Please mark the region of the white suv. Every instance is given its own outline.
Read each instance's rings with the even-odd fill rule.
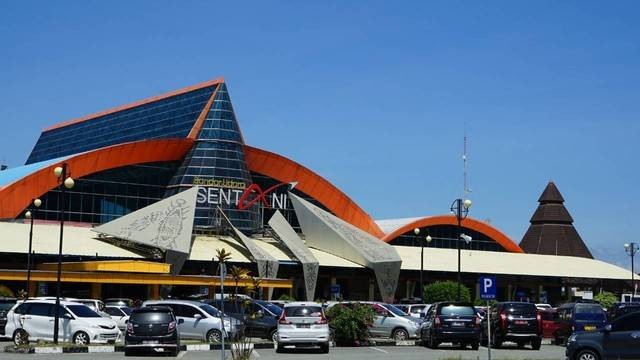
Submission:
[[[292,345],[296,347],[300,347],[319,346],[323,353],[329,353],[329,343],[330,335],[328,323],[321,304],[313,302],[293,302],[285,304],[282,314],[278,322],[278,330],[276,352],[281,353],[286,346]]]
[[[76,344],[85,345],[92,343],[115,343],[120,337],[121,333],[113,319],[103,317],[85,305],[78,303],[66,301],[61,301],[58,311],[59,315],[59,339],[64,342],[72,341]],[[43,340],[48,341],[53,341],[53,337],[55,300],[28,300],[14,306],[7,314],[7,323],[5,329],[7,336],[12,336],[15,345],[21,345],[31,341]]]

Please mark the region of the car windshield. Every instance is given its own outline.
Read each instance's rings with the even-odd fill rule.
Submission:
[[[12,308],[15,304],[15,302],[0,302],[0,311],[4,310],[8,310]]]
[[[200,305],[200,309],[204,310],[207,313],[215,317],[220,317],[220,313],[219,310],[212,306],[208,304],[202,304],[204,305]]]
[[[407,316],[408,314],[394,306],[389,304],[385,304],[384,307],[390,312],[397,316]]]
[[[130,319],[131,323],[168,323],[174,320],[173,319],[170,312],[162,311],[158,311],[156,312],[132,312]]]
[[[271,303],[269,303],[265,301],[256,301],[254,302],[260,305],[276,316],[280,316],[282,314],[283,310],[279,307]]]
[[[455,315],[464,316],[474,316],[476,313],[474,308],[469,306],[448,305],[441,308],[440,314],[444,316],[457,316]]]
[[[604,320],[606,316],[601,306],[593,304],[576,304],[574,311],[574,316],[573,314],[575,320],[588,320],[592,321],[597,320]]]
[[[504,305],[504,311],[509,314],[518,315],[529,315],[535,317],[537,310],[534,304],[524,303],[510,303]]]
[[[133,311],[133,309],[127,306],[124,306],[119,309],[126,314],[128,315],[126,316],[131,316],[131,311]]]
[[[288,306],[284,308],[285,317],[322,317],[322,308],[318,306]]]
[[[68,305],[67,307],[72,313],[78,317],[83,318],[100,318],[101,316],[93,310],[87,306],[85,305]]]

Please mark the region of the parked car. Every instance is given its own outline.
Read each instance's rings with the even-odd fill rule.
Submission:
[[[538,310],[550,310],[554,308],[549,304],[541,303],[536,303],[535,305]]]
[[[126,306],[132,308],[134,308],[133,300],[128,298],[106,298],[108,299],[104,299],[104,301],[105,305],[109,305]]]
[[[558,326],[554,335],[555,343],[559,345],[565,343],[569,336],[576,332],[589,331],[596,331],[601,329],[606,325],[607,321],[605,312],[599,304],[587,303],[568,303],[558,307],[558,318],[557,322]]]
[[[428,307],[431,305],[425,304],[393,304],[396,308],[400,309],[408,315],[417,318],[422,318],[421,314],[422,314],[424,310],[426,314],[425,307],[428,311]]]
[[[5,336],[5,326],[7,322],[7,314],[12,307],[17,303],[17,299],[15,298],[0,297],[0,336]]]
[[[304,347],[319,346],[322,353],[329,353],[329,349],[330,333],[327,319],[324,314],[324,310],[321,304],[313,302],[292,302],[286,304],[278,321],[277,332],[276,352],[280,353],[284,350],[285,346]]]
[[[373,324],[370,327],[370,332],[373,337],[382,337],[391,338],[397,341],[402,341],[411,338],[418,338],[420,328],[421,320],[408,315],[393,305],[379,302],[371,302],[367,301],[361,302],[351,302],[346,301],[333,304],[330,306],[352,306],[357,303],[361,305],[370,306],[376,314]]]
[[[625,303],[617,302],[607,310],[607,317],[609,322],[611,322],[617,318],[628,313],[640,311],[640,302],[629,302]]]
[[[275,342],[277,335],[277,322],[283,311],[283,309],[274,304],[265,301],[248,298],[228,298],[224,300],[206,300],[205,302],[213,305],[220,310],[224,304],[224,314],[241,322],[244,326],[244,332],[247,336],[263,338]]]
[[[150,306],[165,306],[171,308],[175,317],[179,320],[178,328],[179,334],[181,339],[195,339],[202,340],[213,343],[221,341],[223,335],[230,338],[236,337],[241,328],[236,324],[232,324],[229,317],[224,317],[224,330],[222,324],[221,314],[218,309],[208,304],[196,301],[188,300],[153,300],[143,302],[143,307]]]
[[[79,345],[86,345],[92,343],[113,343],[119,339],[121,334],[116,324],[112,319],[103,317],[85,305],[73,302],[61,301],[58,309],[59,319],[59,339],[66,342],[70,341]],[[53,323],[55,319],[55,300],[28,300],[14,306],[7,315],[7,324],[5,328],[7,334],[11,334],[13,340],[16,345],[21,345],[27,342],[40,340],[53,341]]]
[[[559,328],[560,324],[558,322],[558,312],[554,308],[549,310],[543,310],[539,311],[542,323],[543,334],[543,338],[554,338],[556,333]]]
[[[640,312],[632,312],[616,318],[612,323],[596,331],[575,333],[569,337],[565,355],[568,360],[595,360],[640,359]]]
[[[491,343],[493,347],[500,348],[505,341],[511,341],[516,343],[519,348],[523,348],[528,342],[534,350],[539,350],[541,346],[543,331],[541,315],[539,314],[535,304],[523,302],[501,302],[491,306],[490,311],[490,323],[486,319],[482,324],[482,343],[487,345],[488,339],[488,329],[490,326],[491,334]]]
[[[118,327],[122,330],[126,330],[126,323],[130,316],[132,309],[128,307],[124,306],[105,306],[105,312],[117,323]]]
[[[464,302],[440,302],[432,305],[427,312],[426,316],[420,330],[420,339],[422,343],[432,348],[437,348],[439,344],[449,342],[453,344],[458,344],[463,348],[470,345],[473,350],[478,350],[480,341],[480,330],[481,320],[472,304]]]
[[[155,352],[167,352],[176,357],[180,350],[180,339],[178,327],[185,321],[182,319],[176,319],[172,312],[171,308],[162,306],[149,306],[135,309],[134,309],[127,324],[127,329],[125,334],[124,347],[125,356],[132,356],[136,351],[143,350],[151,350]]]
[[[74,301],[86,305],[99,314],[104,317],[110,317],[110,315],[104,311],[105,305],[103,301],[95,299],[75,299],[77,300],[72,300]]]

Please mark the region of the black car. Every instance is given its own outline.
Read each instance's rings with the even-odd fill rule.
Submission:
[[[247,336],[267,339],[272,341],[276,341],[277,331],[277,321],[284,310],[276,305],[265,301],[238,297],[238,298],[224,300],[224,314],[228,316],[242,321],[245,327],[244,332]],[[221,300],[206,300],[205,302],[210,304],[220,310],[223,310],[223,305]]]
[[[463,348],[470,344],[473,350],[479,349],[480,337],[480,325],[481,321],[477,314],[475,309],[471,303],[461,302],[440,302],[432,305],[427,312],[420,330],[420,338],[422,343],[432,348],[436,348],[440,343],[447,342],[458,344]]]
[[[607,311],[607,315],[609,323],[619,317],[629,313],[640,311],[640,302],[630,302],[625,303],[619,302],[612,305]]]
[[[539,350],[541,346],[542,338],[542,319],[536,308],[535,304],[523,302],[500,302],[490,307],[490,324],[485,316],[485,319],[482,323],[482,342],[485,346],[488,342],[489,327],[490,325],[491,345],[496,348],[500,348],[505,341],[515,342],[519,348],[523,348],[527,343],[531,344],[532,349]]]
[[[0,297],[0,335],[5,335],[5,328],[7,321],[7,314],[12,307],[16,304],[17,300],[18,299],[12,298],[10,298]]]
[[[570,336],[567,343],[566,356],[568,360],[591,360],[622,359],[640,359],[640,312],[634,312],[619,317],[602,329],[592,332],[583,332],[574,334]]]
[[[150,306],[148,307],[138,308],[133,310],[127,323],[124,345],[125,347],[125,356],[130,356],[137,350],[151,350],[155,352],[167,352],[176,357],[180,349],[180,343],[177,325],[185,320],[176,320],[176,319],[170,308],[161,306]]]

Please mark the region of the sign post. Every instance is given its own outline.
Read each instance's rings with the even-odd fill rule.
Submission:
[[[224,323],[224,284],[225,278],[227,274],[226,263],[220,263],[220,271],[221,293],[221,307],[220,311],[221,321],[221,359],[224,360],[225,358],[225,342],[224,344],[226,333]]]
[[[491,321],[490,314],[491,314],[489,301],[496,298],[497,286],[496,280],[495,276],[480,276],[480,296],[482,300],[487,300],[487,340],[488,360],[491,360]]]

